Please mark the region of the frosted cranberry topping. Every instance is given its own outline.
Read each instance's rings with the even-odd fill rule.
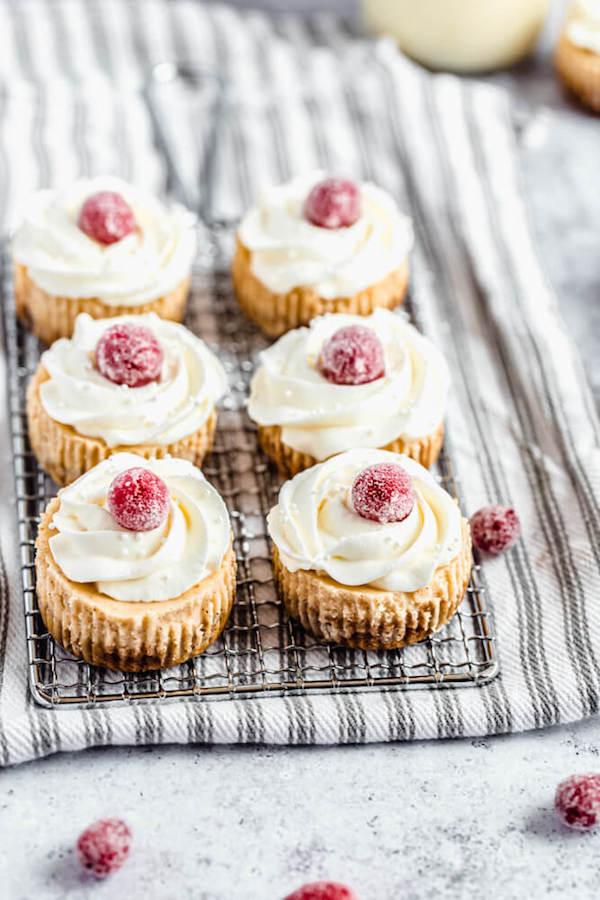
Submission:
[[[105,245],[109,245],[119,241],[136,229],[136,222],[133,211],[127,202],[119,193],[111,191],[101,191],[88,198],[83,204],[80,211],[77,224],[80,229],[91,238]]]
[[[361,472],[354,481],[351,494],[353,508],[361,517],[384,524],[403,521],[412,511],[415,501],[415,494],[411,477],[400,465],[393,463],[379,463],[371,466]]]
[[[140,467],[132,467],[119,474],[110,485],[107,497],[107,508],[117,523],[123,528],[137,532],[143,532],[157,528],[166,520],[170,507],[170,497],[168,489],[164,481],[150,470]]]
[[[385,364],[383,347],[378,337],[370,328],[360,325],[351,325],[339,329],[323,345],[320,357],[320,369],[325,378],[336,384],[345,385],[357,385],[371,382],[383,376],[385,372]]]
[[[340,883],[320,881],[315,883],[304,885],[288,896],[283,900],[358,900],[358,896],[348,887]]]
[[[143,386],[159,378],[164,357],[162,349],[157,339],[149,329],[141,325],[131,323],[115,324],[107,329],[98,342],[95,349],[95,359],[98,370],[113,383],[133,388]]]
[[[359,218],[361,214],[361,199],[359,189],[352,181],[338,177],[328,177],[314,186],[307,197],[304,208],[304,214],[307,220],[317,226],[329,229],[336,229],[353,225]]]
[[[77,855],[82,866],[99,878],[104,878],[121,868],[129,853],[132,835],[128,827],[122,820],[114,818],[97,821],[85,830],[80,836],[77,842]]]
[[[520,523],[517,515],[512,508],[499,505],[494,505],[480,509],[470,519],[472,539],[475,545],[480,549],[491,554],[496,555],[511,548],[516,542],[520,534]]]
[[[565,825],[577,830],[586,830],[596,827],[600,824],[600,774],[580,774],[568,777],[559,784],[556,792],[554,804],[557,815]]]

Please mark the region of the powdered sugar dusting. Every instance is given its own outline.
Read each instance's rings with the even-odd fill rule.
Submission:
[[[304,885],[283,899],[286,900],[358,900],[357,894],[351,889],[345,885],[335,882],[328,882],[322,881]]]
[[[381,463],[369,467],[361,472],[355,479],[352,489],[352,502],[354,510],[364,518],[384,524],[404,520],[412,510],[416,499],[411,477],[402,466],[392,463]]]
[[[493,505],[479,509],[470,519],[472,537],[473,541],[478,548],[491,554],[495,555],[510,549],[516,542],[520,535],[520,523],[517,515],[513,508],[499,505]]]
[[[559,784],[555,796],[555,811],[564,824],[576,830],[586,830],[597,827],[600,823],[600,774],[579,774],[568,777]]]
[[[128,530],[138,532],[149,531],[159,527],[166,519],[171,503],[168,489],[164,481],[154,473],[142,467],[134,467],[124,471],[113,480],[109,488],[107,499],[108,509],[118,525]]]
[[[96,192],[82,204],[78,219],[78,227],[88,236],[102,244],[109,245],[119,241],[136,229],[136,221],[133,211],[122,195],[114,191],[104,191]]]
[[[131,841],[131,833],[126,823],[116,817],[96,822],[84,831],[80,836],[77,842],[77,856],[82,866],[98,878],[104,878],[121,868],[129,853]]]
[[[312,224],[322,228],[333,229],[352,226],[359,218],[362,211],[361,196],[358,188],[355,183],[347,179],[333,176],[322,180],[313,187],[306,200],[304,208],[304,214],[307,220]]]
[[[343,385],[358,385],[371,382],[383,376],[385,372],[384,350],[380,340],[373,330],[363,325],[351,325],[339,329],[323,344],[320,357],[320,369],[325,378],[333,383]]]
[[[163,351],[156,337],[148,327],[128,322],[109,327],[97,343],[94,354],[97,368],[111,382],[133,388],[145,385],[159,378],[164,358]]]

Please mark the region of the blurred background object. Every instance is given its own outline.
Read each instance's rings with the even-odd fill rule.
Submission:
[[[371,31],[393,36],[403,51],[416,60],[431,68],[463,72],[487,71],[508,66],[518,61],[532,49],[538,37],[548,12],[549,0],[441,0],[363,0],[364,21]]]
[[[287,11],[285,12],[306,14],[320,12],[327,10],[343,16],[354,17],[358,14],[360,0],[231,0],[232,5],[247,9],[258,8],[274,12]]]
[[[508,68],[528,56],[544,56],[546,64],[570,0],[224,0],[231,5],[244,9],[261,9],[269,12],[307,15],[328,14],[343,17],[359,33],[393,37],[405,53],[430,68],[466,73],[487,72]]]

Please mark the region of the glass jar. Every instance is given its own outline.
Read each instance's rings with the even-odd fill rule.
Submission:
[[[460,72],[488,71],[509,66],[527,54],[533,47],[548,12],[549,0],[362,0],[365,22],[374,33],[390,35],[396,39],[403,52],[430,68]]]

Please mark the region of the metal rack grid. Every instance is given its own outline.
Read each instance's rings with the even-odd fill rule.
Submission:
[[[227,273],[215,267],[215,260],[227,258],[229,236],[213,232],[202,234],[200,245],[206,249],[195,270],[187,324],[218,353],[229,375],[230,392],[221,409],[214,449],[203,470],[223,496],[230,510],[238,565],[237,596],[229,622],[221,638],[200,657],[167,671],[135,674],[119,673],[91,666],[70,656],[49,636],[36,606],[34,548],[40,512],[58,488],[40,469],[28,443],[25,400],[26,386],[39,361],[41,345],[16,321],[7,248],[2,251],[2,303],[8,367],[9,406],[14,458],[18,527],[31,692],[36,701],[46,706],[85,706],[146,700],[163,701],[178,698],[209,699],[322,691],[401,689],[424,687],[480,685],[492,679],[499,669],[481,572],[476,564],[462,607],[447,626],[430,639],[412,647],[390,652],[368,652],[318,644],[286,615],[277,597],[273,581],[265,516],[275,501],[280,483],[278,475],[258,446],[256,432],[245,411],[245,400],[256,357],[266,343],[236,307]],[[442,450],[438,475],[446,489],[456,497],[456,485],[450,457]]]

